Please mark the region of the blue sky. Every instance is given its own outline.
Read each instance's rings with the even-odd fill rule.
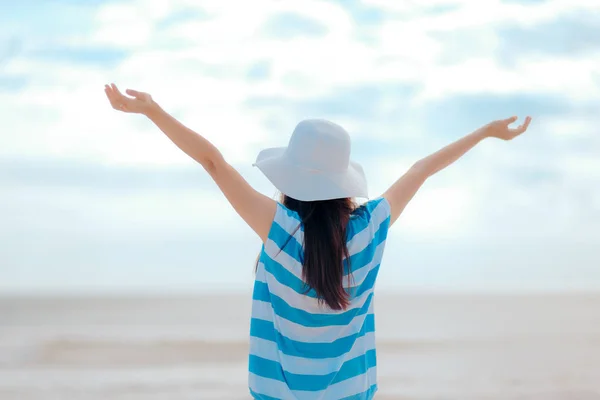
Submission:
[[[256,188],[273,196],[276,190],[250,165],[260,148],[285,145],[299,118],[327,117],[345,126],[353,137],[353,157],[365,166],[372,198],[380,194],[414,162],[491,120],[515,115],[535,117],[529,132],[512,142],[487,141],[426,183],[391,231],[378,286],[386,290],[518,291],[600,289],[600,114],[597,107],[600,89],[600,3],[594,0],[501,1],[497,0],[428,0],[413,2],[376,0],[284,2],[272,0],[252,1],[64,0],[48,4],[39,0],[12,2],[0,19],[0,292],[193,292],[213,290],[251,290],[253,262],[261,244],[228,205],[208,176],[142,117],[116,113],[107,105],[102,88],[106,82],[150,92],[163,107],[211,140]]]

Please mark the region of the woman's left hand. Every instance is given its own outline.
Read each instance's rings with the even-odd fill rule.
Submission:
[[[128,113],[148,114],[155,104],[150,94],[129,89],[125,92],[132,97],[126,96],[122,94],[114,83],[110,85],[105,85],[105,93],[112,107],[116,110]]]
[[[518,118],[515,116],[507,119],[494,121],[485,126],[485,131],[488,136],[498,138],[506,141],[511,140],[525,132],[529,126],[531,121],[531,117],[527,116],[523,124],[515,128],[511,128],[508,126],[517,121]]]

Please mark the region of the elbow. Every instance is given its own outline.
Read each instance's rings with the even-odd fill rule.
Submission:
[[[226,166],[226,162],[223,156],[220,152],[217,151],[212,154],[207,155],[198,161],[203,167],[213,178],[217,176],[221,170]]]
[[[209,174],[209,175],[213,177],[216,176],[217,168],[215,164],[212,160],[208,159],[207,159],[200,162],[203,167]]]
[[[413,164],[409,171],[409,173],[423,182],[433,174],[427,164],[424,160],[419,160]]]

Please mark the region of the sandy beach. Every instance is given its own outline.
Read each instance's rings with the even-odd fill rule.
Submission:
[[[250,303],[247,294],[183,298],[1,298],[0,303],[0,400],[72,399],[77,400],[116,399],[249,399],[246,383],[247,338]],[[450,399],[455,400],[512,399],[535,400],[572,399],[577,400],[600,399],[600,294],[504,296],[429,295],[423,294],[399,295],[381,294],[376,297],[379,389],[376,399]]]

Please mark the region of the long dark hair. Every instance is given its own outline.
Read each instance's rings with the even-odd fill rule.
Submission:
[[[348,198],[318,201],[300,201],[282,194],[280,201],[285,207],[298,213],[302,221],[304,229],[304,254],[302,276],[308,287],[307,290],[314,289],[320,302],[325,304],[334,310],[345,310],[349,304],[349,295],[344,287],[343,280],[344,274],[343,257],[347,260],[348,279],[351,279],[349,264],[349,255],[346,242],[346,229],[351,213],[356,207],[352,199]],[[348,281],[348,286],[352,285]]]

